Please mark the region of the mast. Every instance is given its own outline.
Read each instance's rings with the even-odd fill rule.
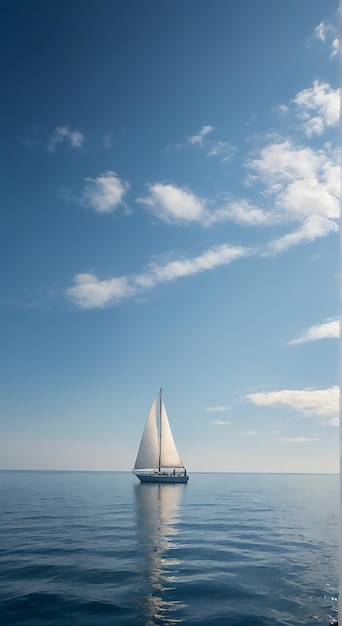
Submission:
[[[161,470],[161,434],[162,436],[161,429],[161,424],[162,404],[162,388],[160,388],[159,397],[159,473]]]

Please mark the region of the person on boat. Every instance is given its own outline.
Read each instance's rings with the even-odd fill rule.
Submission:
[[[176,470],[174,468],[173,472],[173,476],[177,475],[176,474]]]
[[[184,468],[184,476],[186,476],[187,475],[186,468]]]

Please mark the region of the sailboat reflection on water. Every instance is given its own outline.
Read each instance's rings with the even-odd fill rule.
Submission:
[[[149,485],[135,484],[134,489],[136,501],[136,527],[138,550],[137,570],[140,571],[139,598],[138,602],[139,616],[137,623],[145,626],[168,625],[180,624],[184,621],[180,615],[185,606],[179,597],[179,570],[182,564],[178,556],[179,548],[177,537],[181,520],[181,510],[180,503],[185,490],[181,487],[173,484],[165,485],[153,483]]]

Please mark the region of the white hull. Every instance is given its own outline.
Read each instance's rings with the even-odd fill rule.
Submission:
[[[167,483],[187,483],[190,477],[186,475],[172,475],[153,473],[143,473],[133,472],[141,482]]]

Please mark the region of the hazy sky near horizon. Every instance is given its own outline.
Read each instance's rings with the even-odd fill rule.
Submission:
[[[0,469],[132,469],[147,413],[161,386],[177,446],[188,471],[338,472],[339,184],[338,2],[334,0],[258,0],[165,0],[6,1],[2,5],[1,36],[3,169],[1,191],[3,282],[1,308],[3,322]]]

